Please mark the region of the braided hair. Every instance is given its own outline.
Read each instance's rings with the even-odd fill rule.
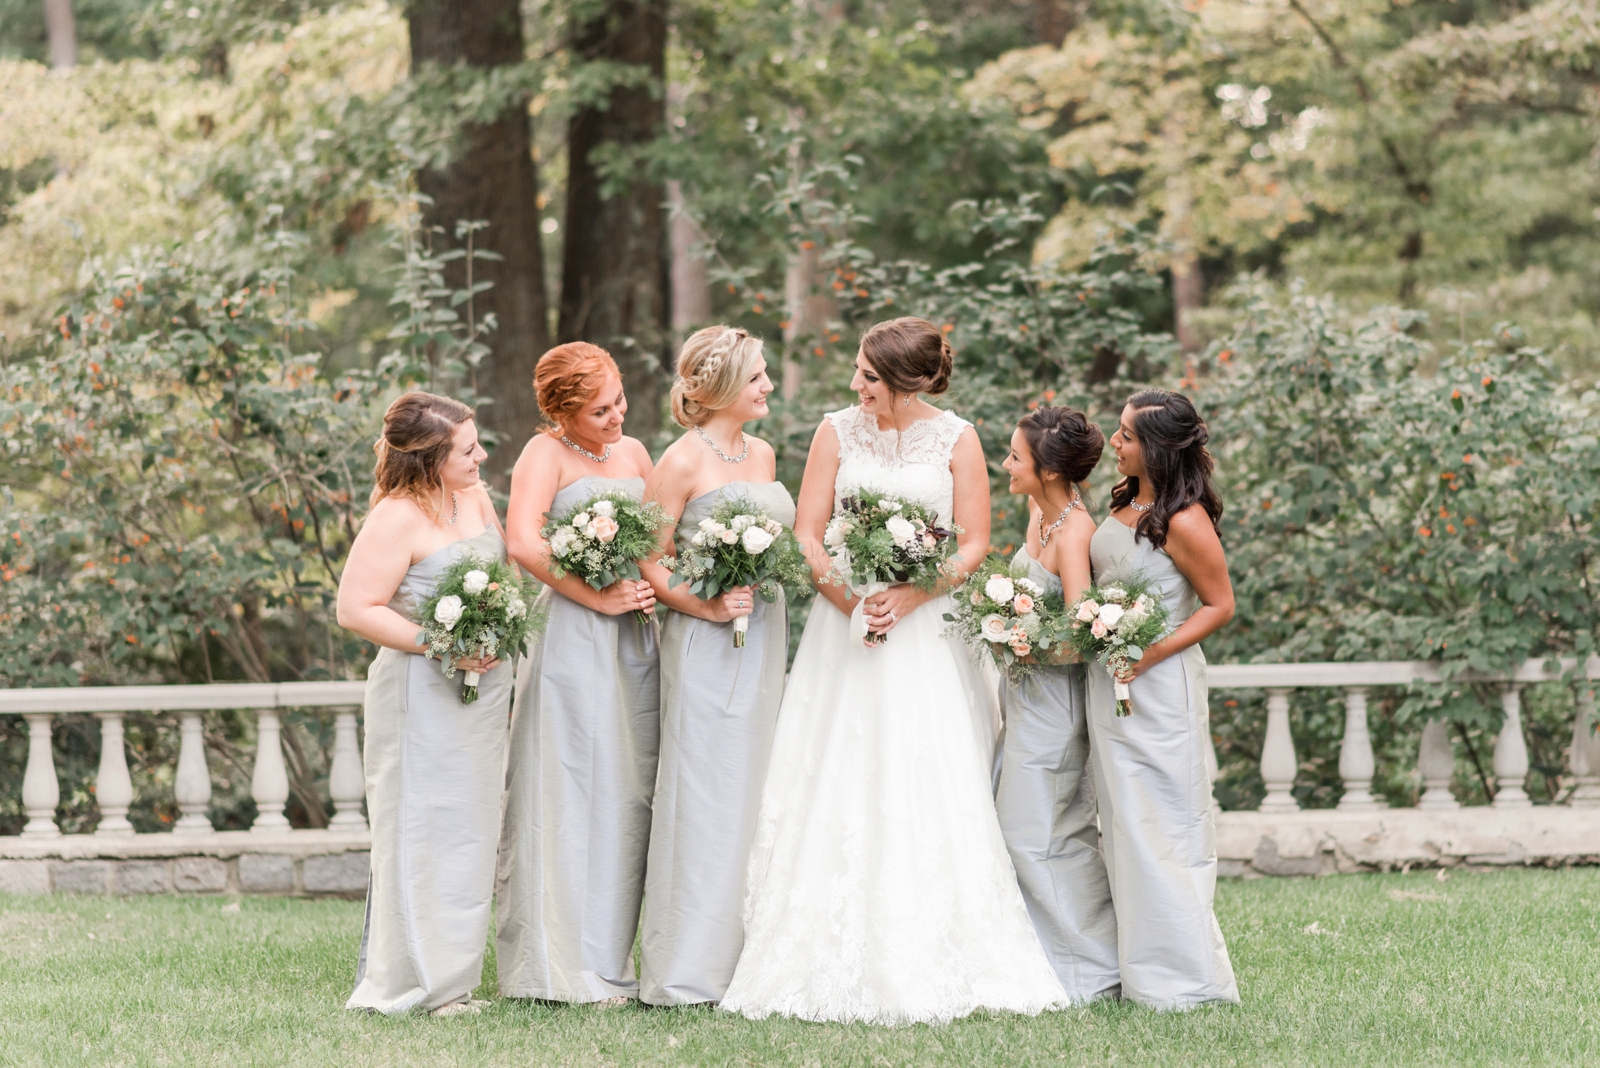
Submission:
[[[450,453],[455,428],[475,416],[472,408],[454,399],[420,391],[410,391],[397,398],[385,413],[382,432],[374,446],[376,456],[375,483],[369,502],[369,508],[388,496],[408,497],[425,510],[436,513],[441,503],[437,495],[443,485],[440,472]]]
[[[1182,394],[1162,389],[1150,389],[1134,394],[1126,403],[1133,411],[1133,436],[1140,444],[1145,472],[1151,483],[1155,499],[1151,509],[1141,515],[1135,527],[1135,538],[1145,538],[1155,549],[1165,548],[1171,518],[1194,503],[1200,503],[1220,536],[1220,520],[1225,507],[1212,481],[1214,462],[1206,447],[1210,433],[1191,401]],[[1140,491],[1140,479],[1126,476],[1112,489],[1111,509],[1121,509],[1136,499]]]
[[[671,399],[674,421],[686,428],[701,426],[716,412],[733,404],[745,387],[763,353],[763,342],[741,328],[720,325],[700,329],[686,340],[676,362],[676,378],[671,389]]]

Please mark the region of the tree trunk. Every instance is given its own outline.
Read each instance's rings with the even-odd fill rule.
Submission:
[[[785,275],[786,325],[783,332],[785,347],[782,387],[782,396],[787,401],[795,401],[800,391],[806,353],[825,335],[831,322],[838,317],[837,305],[820,274],[820,249],[813,239],[805,239],[791,252]]]
[[[549,348],[549,323],[538,205],[538,184],[525,102],[518,98],[492,124],[467,127],[460,155],[446,168],[418,173],[418,188],[434,201],[424,213],[425,225],[442,227],[448,242],[458,220],[486,220],[489,224],[476,243],[505,257],[499,261],[480,260],[473,267],[475,278],[492,282],[493,287],[475,297],[474,315],[495,314],[498,327],[484,340],[491,350],[480,377],[482,395],[494,400],[481,411],[480,422],[493,431],[497,442],[486,465],[486,475],[498,488],[507,488],[510,470],[525,443],[537,430],[541,419],[531,384],[537,359]],[[417,0],[408,11],[412,70],[431,63],[446,66],[464,64],[479,68],[516,65],[525,59],[518,0]],[[446,281],[454,288],[464,287],[465,263],[457,260]]]
[[[669,256],[664,192],[631,154],[655,141],[665,127],[666,0],[603,0],[591,20],[573,25],[571,45],[579,62],[600,61],[645,69],[652,84],[612,87],[603,101],[576,108],[569,124],[567,210],[558,337],[562,342],[586,340],[606,348],[616,359],[625,377],[630,402],[629,431],[647,442],[661,427],[669,364]],[[626,169],[625,176],[602,177],[599,157],[603,153]]]
[[[71,0],[43,0],[52,69],[67,70],[77,66],[78,52],[74,16]]]
[[[1040,42],[1060,47],[1065,37],[1083,21],[1086,5],[1080,0],[1034,0],[1034,33]]]
[[[1193,322],[1193,314],[1202,304],[1203,295],[1195,247],[1192,192],[1188,170],[1189,162],[1182,114],[1174,114],[1163,124],[1163,138],[1168,157],[1169,172],[1166,182],[1166,201],[1162,226],[1163,236],[1172,244],[1171,268],[1173,280],[1174,333],[1186,361],[1186,378],[1191,374],[1190,358],[1200,347],[1200,339]]]
[[[705,259],[695,253],[695,246],[704,236],[699,224],[686,213],[680,181],[672,180],[667,183],[668,202],[672,212],[670,224],[671,264],[671,324],[673,333],[679,343],[694,328],[709,324],[712,315],[708,264]]]

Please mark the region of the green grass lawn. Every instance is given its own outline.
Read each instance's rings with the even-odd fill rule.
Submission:
[[[594,1009],[497,1000],[481,1016],[385,1018],[344,1011],[361,921],[360,902],[244,898],[235,912],[226,898],[0,897],[0,1065],[236,1066],[559,1065],[993,1065],[1385,1065],[1576,1064],[1600,1062],[1600,869],[1455,874],[1441,883],[1433,873],[1223,883],[1217,901],[1244,1004],[1165,1016],[1118,1002],[1041,1017],[983,1016],[940,1027],[881,1028],[747,1020],[707,1009]],[[478,996],[493,997],[492,959]]]

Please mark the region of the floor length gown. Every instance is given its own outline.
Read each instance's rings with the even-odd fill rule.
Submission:
[[[992,776],[998,720],[993,683],[959,640],[943,635],[947,597],[938,597],[901,619],[882,646],[868,649],[850,635],[849,620],[831,604],[819,599],[810,614],[785,691],[759,815],[745,907],[745,944],[722,1006],[755,1019],[780,1014],[804,1019],[889,1024],[948,1021],[982,1008],[1030,1013],[1064,1006],[1067,1000],[1028,918],[994,811]],[[919,421],[902,433],[878,430],[875,418],[852,408],[829,414],[841,448],[834,500],[866,487],[927,504],[948,522],[952,511],[951,451],[967,423],[948,413]]]
[[[501,995],[582,1003],[638,994],[633,955],[643,889],[657,764],[659,685],[656,625],[638,622],[633,612],[614,617],[595,612],[547,588],[537,604],[549,610],[547,625],[518,666],[505,785],[497,886],[497,962]],[[623,492],[638,500],[643,491],[643,478],[613,479],[585,476],[558,491],[550,509],[553,516],[601,492]]]
[[[354,991],[346,1006],[392,1013],[435,1008],[468,998],[481,981],[494,884],[501,773],[512,687],[512,666],[505,663],[480,677],[478,701],[463,705],[464,674],[445,679],[440,661],[384,647],[369,667],[364,704],[364,770],[372,844],[366,913]],[[410,567],[389,607],[411,619],[432,595],[440,574],[468,552],[489,560],[504,560],[506,545],[492,526],[477,536],[449,544]]]
[[[661,643],[661,753],[653,810],[641,935],[641,1001],[659,1006],[720,1001],[732,977],[743,943],[742,909],[749,855],[782,692],[787,661],[788,620],[782,591],[771,605],[756,596],[745,647],[733,647],[733,623],[715,623],[671,610],[664,615]],[[781,483],[735,482],[690,500],[678,525],[680,535],[688,534],[724,500],[742,498],[790,528],[796,519],[793,500]]]
[[[1089,748],[1085,664],[1044,666],[1020,682],[1004,681],[1001,690],[1005,721],[1002,767],[996,801],[999,819],[1027,907],[1045,951],[1070,999],[1077,1004],[1115,993],[1118,987],[1117,926],[1097,825],[1096,794],[1088,764]],[[1012,563],[1028,567],[1029,577],[1049,594],[1061,594],[1061,580],[1030,556],[1024,546]]]
[[[1099,662],[1089,665],[1090,754],[1099,801],[1102,841],[1116,914],[1123,997],[1158,1009],[1182,1009],[1213,1001],[1239,1001],[1228,952],[1213,910],[1217,865],[1210,776],[1206,766],[1209,720],[1205,657],[1197,644],[1147,670],[1131,683],[1131,716],[1116,716],[1111,676]],[[1196,592],[1166,552],[1135,538],[1133,530],[1112,516],[1102,523],[1091,542],[1091,560],[1096,582],[1102,585],[1142,574],[1157,586],[1175,628],[1200,606]]]

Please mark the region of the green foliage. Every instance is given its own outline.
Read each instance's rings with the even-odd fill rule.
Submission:
[[[550,545],[550,573],[558,579],[573,573],[595,590],[603,590],[623,578],[638,580],[642,577],[637,564],[659,551],[658,531],[672,522],[658,502],[642,503],[620,492],[598,494],[555,516],[541,529],[541,537]]]
[[[513,663],[524,652],[529,635],[540,622],[530,611],[537,584],[523,579],[515,565],[503,559],[489,559],[467,554],[442,571],[432,595],[420,607],[418,614],[427,648],[425,656],[440,659],[445,678],[453,678],[458,660],[464,657],[497,658]],[[477,687],[467,686],[462,703],[470,703],[477,698]]]
[[[932,592],[946,577],[943,567],[956,551],[959,529],[942,528],[934,511],[919,502],[900,499],[873,489],[864,488],[842,500],[824,535],[824,543],[834,564],[826,579],[837,585],[849,585],[853,594],[872,584],[908,583],[925,592]]]

